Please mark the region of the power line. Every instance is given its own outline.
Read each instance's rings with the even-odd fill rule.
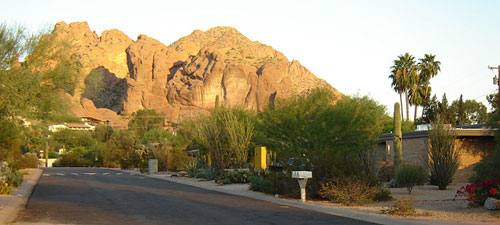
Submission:
[[[473,98],[473,100],[477,100],[477,99],[481,98],[490,94],[494,94],[497,90],[495,89],[493,90],[492,90],[482,95],[475,98]]]

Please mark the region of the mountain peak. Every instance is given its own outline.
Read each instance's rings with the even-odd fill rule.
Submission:
[[[260,110],[264,108],[271,99],[289,97],[317,87],[331,88],[335,93],[341,94],[323,80],[318,78],[297,61],[289,61],[281,52],[257,41],[251,41],[235,28],[226,26],[214,27],[204,31],[196,30],[167,46],[151,37],[141,34],[135,42],[120,31],[115,29],[104,31],[100,37],[90,29],[86,22],[67,23],[61,22],[56,24],[53,34],[60,40],[68,40],[73,42],[76,48],[70,54],[78,58],[82,66],[79,76],[80,83],[71,99],[76,105],[79,116],[92,116],[115,121],[119,114],[130,114],[140,109],[154,109],[165,114],[169,120],[175,122],[205,112],[214,105],[216,96],[220,96],[222,104]]]

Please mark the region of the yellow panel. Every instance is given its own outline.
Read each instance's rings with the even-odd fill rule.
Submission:
[[[267,167],[266,159],[267,157],[266,151],[266,147],[262,146],[260,147],[256,147],[254,154],[255,162],[255,168],[260,169],[266,169]]]

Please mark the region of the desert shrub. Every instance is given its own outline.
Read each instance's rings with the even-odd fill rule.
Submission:
[[[38,168],[39,162],[39,160],[36,154],[37,153],[27,153],[23,154],[19,162],[20,169],[21,168]]]
[[[148,165],[148,160],[140,160],[137,165],[137,167],[141,173],[147,173],[149,168]]]
[[[381,164],[380,164],[377,172],[377,176],[381,181],[385,182],[389,182],[394,176],[394,166],[393,162],[385,162]]]
[[[378,192],[374,195],[373,200],[376,201],[389,201],[393,199],[393,196],[392,198],[390,190],[384,188],[380,188]]]
[[[91,163],[87,160],[81,157],[79,153],[76,151],[71,151],[67,153],[61,155],[58,163],[57,166],[62,167],[85,167],[90,165]]]
[[[10,186],[17,187],[21,185],[23,181],[23,177],[22,173],[16,170],[11,169],[7,167],[3,169],[2,174],[3,178]]]
[[[248,183],[252,174],[250,171],[246,170],[235,170],[231,171],[223,171],[221,175],[218,179],[220,182],[221,183],[227,184],[232,183]]]
[[[8,185],[9,184],[2,179],[0,179],[0,194],[4,195],[8,195],[12,194],[12,187]]]
[[[470,182],[473,183],[481,181],[488,180],[500,177],[500,150],[496,149],[490,156],[484,158],[476,165],[475,165],[473,169],[475,173],[470,179]]]
[[[319,191],[321,197],[330,200],[331,202],[344,204],[345,205],[361,205],[373,202],[373,200],[379,191],[379,188],[374,186],[370,186],[364,181],[347,178],[345,179],[337,178],[324,183],[321,186],[320,193]]]
[[[396,201],[394,205],[393,205],[387,209],[382,210],[382,213],[391,214],[391,215],[408,216],[416,215],[416,209],[412,206],[415,202],[415,200],[410,198],[401,198]]]
[[[21,185],[23,181],[23,174],[17,170],[15,169],[9,168],[7,163],[3,162],[2,161],[2,166],[0,172],[0,194],[11,194],[12,192],[12,188],[17,187]]]
[[[201,177],[200,176],[200,169],[199,169],[195,167],[189,167],[191,168],[187,168],[186,170],[188,177],[195,178]]]
[[[265,177],[256,175],[250,178],[250,190],[266,193],[271,194],[273,193],[273,185],[272,181]]]
[[[251,180],[257,176],[265,179],[271,182],[271,189],[262,189],[267,191],[262,191],[262,192],[270,194],[278,194],[283,196],[292,197],[296,198],[300,196],[300,190],[296,179],[291,178],[291,172],[277,172],[275,173],[268,170],[262,170],[260,169],[252,171],[253,175],[250,179],[250,183],[261,181],[259,180]],[[309,180],[307,185],[308,191],[307,190],[308,198],[316,193],[311,192],[310,187]],[[262,190],[260,189],[254,191],[256,192]],[[276,179],[274,178],[276,174]]]
[[[489,196],[496,199],[500,199],[500,178],[495,178],[497,179],[492,179],[484,181],[478,181],[474,183],[463,186],[456,192],[456,196],[466,196],[468,201],[478,203],[482,205]]]
[[[428,166],[430,173],[430,183],[438,186],[440,190],[445,190],[446,188],[452,181],[453,176],[458,168],[460,156],[460,152],[458,148],[455,148],[455,142],[456,136],[453,131],[453,130],[445,128],[443,122],[439,119],[431,125],[433,125],[433,129],[428,131],[429,135],[430,145],[427,151],[428,159]]]
[[[207,168],[199,169],[199,177],[209,181],[211,180],[215,180],[218,176],[218,171],[214,168],[209,168],[211,167]]]
[[[425,171],[422,167],[414,165],[406,165],[397,169],[395,173],[395,180],[399,186],[407,188],[410,195],[412,190],[415,185],[423,185],[427,180],[427,175]]]

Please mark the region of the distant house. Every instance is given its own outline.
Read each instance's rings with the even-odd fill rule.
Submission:
[[[95,126],[90,125],[87,123],[82,124],[74,123],[65,123],[61,124],[49,125],[49,130],[53,132],[57,132],[61,130],[67,129],[72,130],[84,130],[91,131],[95,130]]]
[[[83,122],[97,125],[98,124],[107,124],[110,122],[107,120],[102,120],[94,117],[90,117],[86,116],[88,117],[81,117],[81,121]]]
[[[473,126],[465,126],[453,128],[456,133],[456,148],[460,148],[462,151],[459,168],[453,179],[453,182],[468,182],[468,180],[473,174],[472,168],[484,157],[490,154],[495,149],[494,130],[482,125],[475,125]],[[420,130],[403,133],[403,162],[410,164],[419,165],[426,168],[428,158],[426,154],[429,147],[429,142],[428,129],[433,129],[429,127],[420,127]],[[379,136],[376,154],[376,160],[378,164],[393,163],[394,151],[393,134],[390,133]]]

